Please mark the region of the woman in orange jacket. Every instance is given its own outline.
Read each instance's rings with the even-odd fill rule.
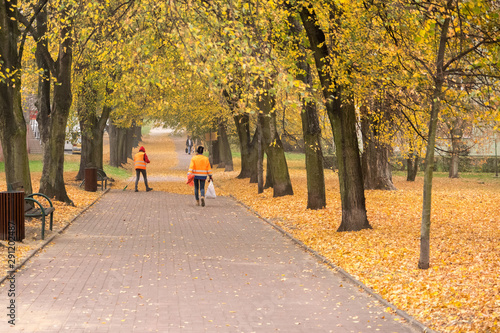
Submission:
[[[195,196],[196,202],[199,207],[200,203],[201,198],[201,206],[204,207],[205,205],[205,183],[208,176],[212,182],[212,173],[210,163],[208,158],[203,155],[204,147],[200,145],[197,149],[197,155],[193,156],[191,160],[188,172],[188,176],[190,175],[194,175],[194,186]]]

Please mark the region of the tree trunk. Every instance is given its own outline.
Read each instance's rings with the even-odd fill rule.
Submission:
[[[451,156],[449,168],[449,178],[459,178],[459,154],[455,152],[453,152]]]
[[[91,167],[95,167],[99,169],[103,169],[103,139],[104,129],[111,110],[111,108],[106,106],[103,108],[100,118],[95,114],[96,110],[87,110],[85,116],[81,117],[80,125],[81,133],[81,155],[80,168],[76,178],[78,180],[83,180],[85,168]]]
[[[337,231],[358,231],[364,229],[371,228],[367,218],[365,205],[364,186],[359,153],[358,140],[356,133],[356,119],[354,102],[352,97],[344,97],[343,102],[340,97],[328,104],[327,109],[333,131],[336,148],[342,206],[342,221]]]
[[[134,144],[135,125],[133,125],[133,126],[123,130],[127,133],[125,134],[126,144],[125,163],[127,163],[128,159],[133,159],[133,155],[132,155]]]
[[[276,121],[276,113],[272,111],[274,103],[273,96],[269,95],[267,88],[266,92],[260,95],[257,104],[262,113],[259,121],[261,126],[263,143],[267,157],[269,166],[268,168],[271,173],[272,178],[273,196],[276,197],[288,195],[293,195],[293,191],[282,143],[277,132]]]
[[[439,98],[441,97],[442,81],[440,86],[435,89],[433,96],[431,114],[431,118],[429,126],[429,134],[425,162],[423,200],[423,204],[421,228],[420,254],[418,268],[423,269],[428,269],[430,261],[430,238],[431,210],[432,188],[432,182],[434,166],[434,152],[439,109]]]
[[[257,174],[258,194],[259,194],[263,193],[264,189],[263,178],[263,160],[262,133],[262,129],[261,120],[260,122],[261,115],[259,114],[258,118],[257,131],[256,129],[257,143],[256,141],[257,147],[256,149],[257,153]]]
[[[420,253],[418,268],[423,269],[428,269],[430,264],[430,237],[432,190],[432,184],[434,165],[434,152],[436,140],[436,135],[438,119],[442,94],[443,85],[445,80],[444,67],[444,61],[447,38],[450,22],[450,18],[446,17],[441,27],[440,43],[436,59],[436,67],[435,86],[431,102],[431,109],[428,140],[425,161],[424,187],[423,192],[423,204],[421,230]],[[448,0],[448,7],[452,6],[452,0]]]
[[[303,101],[302,124],[305,149],[308,194],[307,209],[321,209],[326,207],[326,196],[324,174],[323,156],[322,152],[320,139],[321,137],[321,131],[318,120],[316,106],[314,102]]]
[[[219,167],[217,166],[221,163],[220,146],[220,142],[218,138],[217,140],[213,140],[210,142],[210,146],[211,148],[209,152],[209,153],[211,157],[211,163],[213,167],[215,166]]]
[[[38,82],[37,101],[36,103],[38,111],[37,115],[37,119],[40,136],[40,140],[43,153],[48,149],[47,145],[49,141],[50,133],[51,94],[51,85],[52,83],[50,69],[49,65],[44,55],[44,50],[48,49],[47,38],[41,38],[37,43],[35,54],[38,70],[44,74],[39,77]],[[40,36],[44,36],[47,32],[47,11],[45,6],[37,16],[36,20],[37,24],[37,32]]]
[[[133,129],[134,127],[133,143],[132,147],[135,148],[139,146],[139,144],[142,140],[142,127],[140,126],[138,126],[134,123]]]
[[[259,137],[259,132],[261,132],[261,129],[259,129],[259,121],[257,121],[257,127],[250,146],[250,153],[248,159],[248,164],[250,167],[250,183],[258,183],[258,179],[259,175],[258,167],[259,159],[263,159],[262,141]]]
[[[363,150],[362,159],[364,186],[365,189],[385,190],[397,190],[392,181],[392,174],[391,167],[388,161],[389,157],[390,147],[386,144],[380,141],[378,137],[377,125],[367,112],[366,106],[363,106],[361,111],[362,115],[361,128],[363,136]]]
[[[117,128],[118,132],[118,161],[120,165],[125,164],[129,161],[127,159],[128,157],[127,136],[127,129],[123,128]]]
[[[119,138],[118,132],[118,128],[116,126],[113,122],[110,122],[108,130],[109,135],[110,157],[109,165],[114,167],[118,167],[121,166],[121,162],[119,158],[118,140]]]
[[[60,35],[61,41],[59,48],[58,60],[55,64],[54,72],[57,84],[54,85],[53,107],[51,111],[49,125],[49,137],[46,143],[45,141],[44,160],[42,175],[40,182],[40,191],[48,196],[67,203],[73,204],[67,194],[64,182],[64,149],[67,121],[72,101],[71,83],[72,61],[72,50],[73,42],[71,36],[72,26],[66,26],[61,29]]]
[[[267,157],[266,160],[266,174],[265,178],[264,189],[271,188],[273,187],[273,178],[272,171],[271,158]],[[262,149],[263,153],[265,150],[265,149],[263,146]]]
[[[452,128],[450,131],[451,137],[452,149],[450,162],[449,169],[449,178],[459,178],[459,172],[460,150],[460,146],[462,136],[463,136],[461,128]]]
[[[26,122],[23,115],[21,104],[21,85],[20,60],[18,54],[18,25],[13,10],[17,5],[17,1],[2,1],[0,4],[0,55],[2,63],[1,69],[3,77],[8,79],[0,80],[0,139],[2,146],[5,164],[6,183],[22,182],[24,189],[27,194],[32,194],[32,189],[26,140]]]
[[[252,158],[251,157],[252,146],[250,132],[250,120],[248,112],[243,114],[238,114],[233,117],[237,131],[240,146],[241,162],[241,169],[240,173],[236,178],[251,178],[252,170],[256,170],[256,164],[251,163]]]
[[[325,36],[319,25],[315,14],[312,8],[301,7],[300,15],[310,43],[310,47],[313,52],[317,69],[321,83],[327,111],[331,124],[334,137],[339,173],[339,178],[342,207],[342,221],[337,231],[357,231],[371,227],[367,219],[363,181],[356,128],[356,117],[353,96],[348,94],[344,96],[342,87],[338,85],[328,71],[328,66],[326,62],[330,57],[327,47]],[[340,15],[332,12],[330,16]]]
[[[316,104],[313,100],[302,99],[302,108],[301,117],[305,151],[308,195],[307,209],[321,209],[326,207],[326,196],[324,174],[324,164],[321,143],[321,129],[319,123]],[[297,66],[302,72],[297,75],[297,79],[305,83],[309,94],[313,96],[312,85],[313,85],[312,78],[311,68],[307,60],[305,47],[298,39],[302,30],[300,23],[294,16],[290,16],[291,30],[297,41],[296,43],[298,48],[303,53],[298,57]]]
[[[116,126],[112,121],[109,126],[110,155],[110,160],[109,165],[115,167],[119,167],[128,162],[128,158],[132,153],[132,148],[129,142],[134,140],[128,140],[127,137],[131,135],[134,131],[130,132],[127,128],[120,128]]]
[[[220,144],[219,148],[220,148],[221,161],[224,165],[226,171],[233,171],[233,163],[231,149],[230,144],[228,139],[226,127],[227,127],[226,120],[220,120],[218,126],[218,135]]]
[[[407,181],[415,181],[418,170],[419,155],[413,154],[408,157],[407,162]]]

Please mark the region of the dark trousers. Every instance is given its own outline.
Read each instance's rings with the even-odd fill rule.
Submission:
[[[136,169],[136,173],[135,190],[139,189],[138,188],[138,183],[140,178],[140,174],[142,173],[144,181],[147,190],[149,188],[147,180],[147,176],[146,171],[145,169]]]
[[[205,195],[205,184],[206,180],[200,179],[194,179],[194,183],[195,199],[198,200],[199,200],[199,191],[201,195],[203,198]]]

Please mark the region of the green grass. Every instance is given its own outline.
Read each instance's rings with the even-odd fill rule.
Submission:
[[[286,152],[285,155],[287,160],[294,161],[305,161],[305,154],[303,153],[296,153]],[[232,150],[232,157],[235,158],[241,158],[241,154],[239,150]]]
[[[286,151],[285,156],[288,162],[289,161],[305,161],[305,154],[303,153],[297,153],[287,152]]]
[[[116,179],[125,179],[129,178],[132,174],[131,172],[125,169],[117,167],[112,167],[108,165],[104,165],[104,172],[105,170],[107,176]]]
[[[122,168],[112,167],[108,165],[104,165],[104,170],[109,177],[121,179],[125,179],[131,176],[131,172],[127,170]],[[64,166],[65,171],[75,172],[79,171],[80,163],[75,161],[65,161]],[[34,160],[29,162],[30,168],[30,172],[43,172],[43,164],[41,160]],[[0,172],[5,172],[5,166],[4,162],[0,162]]]
[[[43,164],[41,160],[35,160],[29,162],[30,170],[30,172],[42,172],[43,170]],[[78,171],[79,169],[79,163],[75,162],[65,162],[64,166],[64,170],[67,171]],[[0,172],[5,172],[5,166],[4,162],[0,162]]]

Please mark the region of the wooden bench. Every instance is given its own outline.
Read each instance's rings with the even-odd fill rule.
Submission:
[[[105,190],[107,187],[107,183],[109,179],[110,179],[102,169],[97,169],[97,182],[101,182],[100,183],[101,190]],[[84,179],[79,186],[79,187],[83,187],[85,183],[85,179]],[[99,186],[99,183],[98,184]]]
[[[45,232],[45,217],[50,215],[50,230],[53,230],[53,213],[55,210],[51,200],[45,195],[41,193],[33,193],[25,196],[25,217],[31,218],[38,217],[42,217],[42,230],[41,235],[43,241]],[[9,192],[14,191],[24,191],[23,184],[20,182],[16,182],[11,184],[7,184],[8,190]],[[45,206],[41,203],[39,197],[47,204]]]

